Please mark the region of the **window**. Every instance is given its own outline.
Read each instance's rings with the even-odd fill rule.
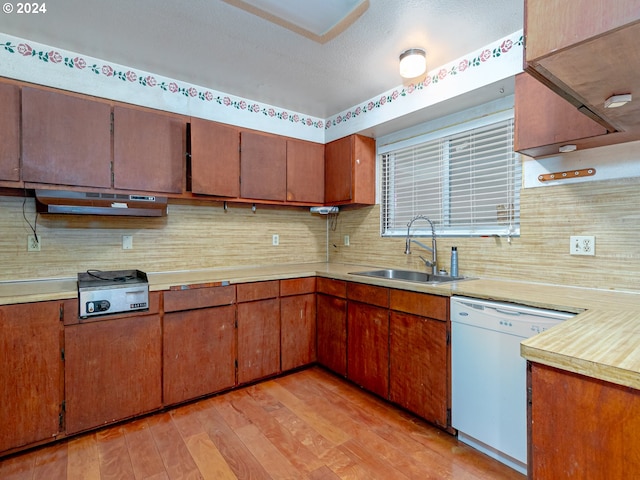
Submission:
[[[386,146],[378,152],[382,154],[381,223],[383,236],[406,235],[407,223],[417,214],[424,214],[433,221],[439,236],[519,235],[519,195],[521,184],[521,162],[519,154],[513,152],[513,116],[511,111],[507,118],[483,120],[481,126],[476,123],[423,136]],[[426,224],[415,226],[415,233],[430,233]]]

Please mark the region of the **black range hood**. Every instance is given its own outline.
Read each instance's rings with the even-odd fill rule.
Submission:
[[[36,190],[36,209],[39,213],[62,214],[95,215],[152,217],[161,217],[167,215],[167,198],[152,195],[82,192],[58,190]]]

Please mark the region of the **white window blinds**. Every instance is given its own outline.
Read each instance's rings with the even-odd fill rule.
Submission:
[[[521,157],[513,151],[513,118],[421,142],[388,151],[382,155],[382,235],[406,235],[407,224],[414,215],[424,214],[434,222],[438,235],[461,236],[492,235],[519,235],[519,194],[521,183]]]

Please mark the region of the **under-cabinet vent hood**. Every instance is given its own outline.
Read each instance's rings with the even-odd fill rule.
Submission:
[[[159,217],[167,215],[167,198],[151,195],[129,194],[82,192],[53,190],[36,190],[36,210],[41,213],[62,214],[97,215],[124,216]]]

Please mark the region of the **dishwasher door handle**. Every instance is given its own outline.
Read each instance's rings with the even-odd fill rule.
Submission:
[[[518,316],[520,316],[522,313],[518,311],[508,310],[503,309],[494,307],[487,307],[494,310],[499,313],[507,315]]]

